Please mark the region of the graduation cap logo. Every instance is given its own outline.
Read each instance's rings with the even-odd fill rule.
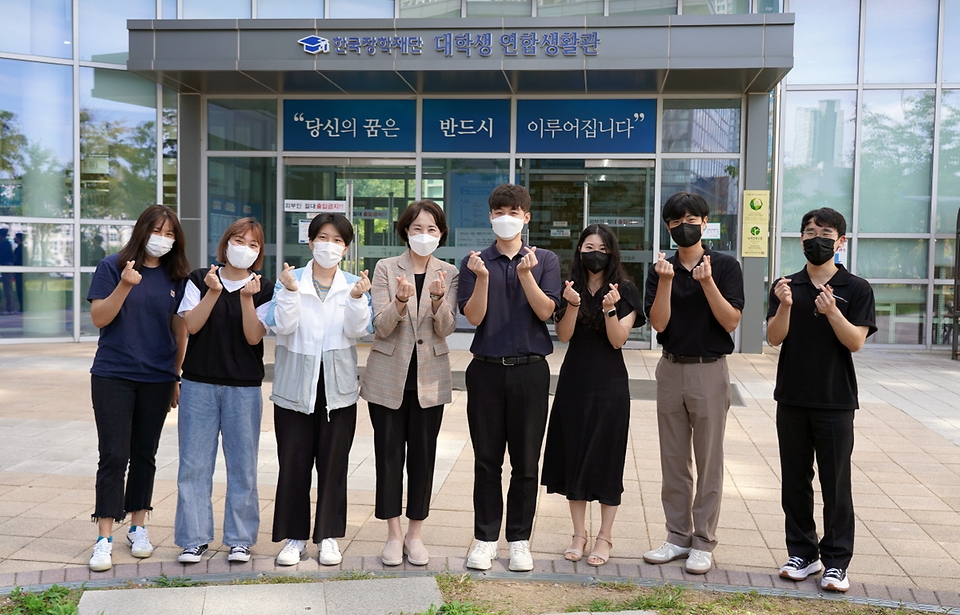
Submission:
[[[313,54],[324,53],[329,53],[329,43],[328,39],[314,35],[311,35],[298,40],[298,43],[302,44],[305,52]]]

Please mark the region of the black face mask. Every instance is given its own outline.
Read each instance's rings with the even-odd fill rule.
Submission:
[[[580,255],[581,262],[586,269],[593,273],[599,273],[605,270],[609,263],[610,254],[598,251],[591,251],[589,252],[581,252]]]
[[[815,266],[821,265],[834,258],[834,247],[836,240],[824,237],[813,237],[802,241],[804,255],[809,262]]]
[[[686,248],[695,245],[700,241],[702,233],[702,226],[699,224],[682,223],[677,226],[670,229],[670,234],[674,241],[678,246]]]

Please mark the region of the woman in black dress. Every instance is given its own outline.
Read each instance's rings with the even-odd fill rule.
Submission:
[[[568,498],[573,524],[573,541],[563,556],[570,561],[580,561],[587,544],[585,514],[588,501],[600,501],[601,525],[587,563],[599,567],[608,561],[612,547],[612,527],[623,490],[623,474],[628,436],[630,401],[628,375],[621,349],[632,328],[644,325],[641,296],[636,286],[627,279],[621,264],[619,247],[614,233],[607,225],[595,224],[587,227],[581,234],[574,255],[570,280],[566,280],[561,303],[555,317],[557,338],[569,344],[560,372],[548,429],[541,482],[549,493],[563,494]]]

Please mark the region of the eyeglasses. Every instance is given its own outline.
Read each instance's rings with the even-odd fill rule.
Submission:
[[[812,238],[817,237],[831,239],[836,240],[840,236],[834,231],[824,231],[818,234],[811,229],[802,231],[802,237],[807,238]]]

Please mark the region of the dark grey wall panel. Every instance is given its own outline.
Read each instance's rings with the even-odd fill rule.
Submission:
[[[200,250],[203,240],[200,230],[200,222],[203,205],[201,198],[202,193],[201,170],[202,132],[201,117],[202,111],[201,96],[180,94],[179,100],[178,164],[179,172],[179,216],[188,238],[187,247],[187,257],[195,268],[203,265],[199,262]]]

